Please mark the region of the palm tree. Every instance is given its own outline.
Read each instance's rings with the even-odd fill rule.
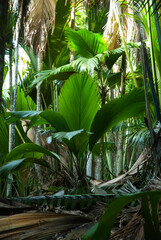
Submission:
[[[33,48],[35,54],[38,54],[38,71],[42,71],[42,64],[43,54],[47,42],[47,38],[49,29],[52,29],[52,33],[54,30],[55,14],[56,4],[56,0],[49,1],[40,0],[38,1],[31,1],[29,7],[29,15],[28,20],[26,24],[28,26],[28,30],[25,35],[26,41],[30,42],[30,44]],[[37,86],[37,98],[36,103],[37,107],[37,111],[41,111],[41,86]],[[40,126],[37,127],[36,136],[36,143],[40,145],[39,134]],[[37,165],[36,164],[37,173],[40,178],[39,169]]]

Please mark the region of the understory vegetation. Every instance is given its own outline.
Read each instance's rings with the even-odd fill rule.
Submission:
[[[161,140],[160,136],[161,126],[160,106],[161,102],[161,34],[160,25],[161,1],[143,1],[89,0],[72,1],[67,0],[37,1],[27,0],[11,1],[1,1],[0,10],[0,48],[0,194],[1,198],[36,196],[54,194],[61,190],[67,195],[96,194],[112,194],[116,197],[96,224],[81,239],[110,239],[111,229],[120,211],[127,205],[141,205],[142,216],[145,222],[144,227],[144,239],[161,239],[160,227],[158,216],[158,206],[161,196],[158,186],[150,188],[149,184],[152,179],[160,181]]]

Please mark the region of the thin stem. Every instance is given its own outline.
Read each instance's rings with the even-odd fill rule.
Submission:
[[[149,1],[147,2],[148,6],[147,12],[148,20],[149,34],[150,46],[151,60],[152,66],[153,78],[155,82],[157,78],[156,75],[156,68],[155,63],[154,52],[153,41],[152,34],[151,23],[150,10]]]

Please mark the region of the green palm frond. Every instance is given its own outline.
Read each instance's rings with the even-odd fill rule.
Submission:
[[[139,149],[141,148],[142,149],[146,146],[150,145],[150,133],[148,129],[147,128],[144,128],[140,129],[135,129],[135,131],[130,134],[129,133],[128,140],[131,144],[132,146],[136,146],[138,150]]]
[[[45,111],[41,113],[40,112],[40,116],[44,118],[49,124],[57,130],[55,131],[70,131],[70,130],[66,121],[64,117],[60,112],[56,112],[48,110]]]
[[[88,133],[91,127],[95,115],[99,108],[100,101],[100,97],[98,89],[95,82],[90,76],[85,73],[80,73],[78,74],[73,74],[65,83],[61,90],[59,98],[59,111],[64,117],[69,127],[70,131],[74,131],[83,129],[86,131],[82,131],[69,142],[65,141],[68,145],[68,146],[77,157],[77,154],[83,151],[89,140],[90,133]]]
[[[28,56],[29,57],[32,69],[32,72],[35,73],[38,71],[37,64],[37,57],[34,53],[32,48],[28,46],[21,42],[21,44],[20,42],[21,46],[24,50]]]
[[[91,32],[84,29],[82,30],[77,31],[73,31],[73,30],[68,28],[66,31],[66,38],[69,44],[70,49],[74,51],[76,55],[88,58],[90,58],[94,56],[107,50],[107,45],[100,34],[95,34]]]
[[[88,26],[88,30],[89,30],[95,33],[99,33],[103,34],[103,28],[106,22],[107,18],[107,16],[106,16],[109,11],[110,1],[106,1],[106,3],[103,3],[102,6],[98,6],[99,4],[99,2],[93,2],[92,6],[88,7],[86,7],[86,15],[87,13],[86,19]]]
[[[104,54],[98,54],[95,56],[90,58],[80,57],[76,60],[71,63],[73,67],[76,72],[89,72],[87,73],[92,74],[96,69],[96,72],[99,68],[101,64],[101,63],[105,62],[105,59]]]
[[[59,98],[59,110],[66,120],[67,123],[71,131],[79,130],[80,129],[84,129],[87,131],[89,131],[93,120],[95,116],[95,115],[99,108],[100,98],[98,90],[96,84],[92,78],[88,75],[86,73],[83,73],[79,74],[73,74],[65,83],[61,90]]]
[[[28,94],[37,84],[38,86],[41,85],[46,79],[48,82],[48,83],[52,82],[54,80],[67,80],[72,74],[76,72],[73,67],[72,63],[70,64],[68,64],[53,70],[45,70],[40,72],[35,75],[35,79],[33,81],[29,87],[28,85],[28,90],[27,88]]]
[[[128,4],[135,6],[133,7],[137,7],[135,8],[140,11],[140,9],[141,11],[143,7],[144,8],[149,1],[150,3],[149,5],[153,7],[153,13],[154,13],[160,9],[161,7],[161,0],[155,1],[157,0],[148,1],[150,0],[133,0]]]
[[[150,146],[151,141],[150,137],[150,133],[146,125],[143,117],[138,118],[140,119],[135,118],[133,119],[129,119],[127,124],[125,126],[126,132],[126,136],[128,143],[129,147],[131,144],[131,147],[136,147],[138,150],[139,151],[143,150],[145,147],[146,146]]]
[[[69,50],[67,50],[67,44],[65,41],[65,29],[71,10],[71,6],[70,1],[62,0],[58,0],[57,3],[56,7],[55,24],[55,28],[53,34],[51,30],[48,33],[48,39],[45,52],[45,55],[43,59],[45,65],[45,69],[52,69],[53,65],[56,67],[59,67],[68,63],[70,57],[69,54]]]
[[[36,105],[34,101],[32,100],[30,96],[26,96],[25,98],[25,93],[23,91],[19,86],[18,88],[17,95],[17,99],[16,110],[19,111],[30,110],[31,107],[32,110],[36,110]]]
[[[89,140],[89,138],[91,134],[83,129],[80,129],[80,130],[68,132],[57,132],[52,134],[52,137],[60,141],[62,141],[67,145],[71,152],[75,154],[75,156],[82,153],[84,150]]]
[[[144,112],[145,108],[145,102],[144,91],[145,90],[137,88],[139,89],[135,89],[129,93],[126,94],[122,97],[111,101],[104,105],[97,113],[94,120],[93,121],[92,126],[90,132],[94,133],[91,135],[89,145],[90,143],[90,149],[92,149],[94,145],[105,132],[105,131],[109,130],[117,124],[122,121],[131,117],[134,117],[143,112]]]
[[[121,47],[111,51],[105,51],[104,53],[100,53],[90,58],[82,57],[80,57],[69,64],[60,67],[53,70],[45,70],[40,72],[36,74],[36,78],[35,79],[29,87],[27,91],[31,91],[36,85],[40,85],[44,82],[42,81],[48,80],[49,82],[55,80],[67,80],[73,73],[80,72],[86,72],[90,73],[94,70],[98,70],[100,66],[101,65],[106,64],[106,65],[110,70],[120,56],[122,56],[125,52],[125,51],[124,47]],[[139,46],[138,44],[130,43],[126,45],[130,48],[138,48]]]
[[[112,67],[118,59],[121,56],[125,53],[125,49],[124,47],[120,47],[113,50],[109,51],[107,51],[103,54],[105,54],[105,61],[108,68],[109,69],[113,68]],[[127,43],[126,45],[128,49],[133,48],[138,48],[141,46],[139,45],[141,44],[137,43],[129,42],[131,43]]]
[[[106,22],[107,18],[107,16],[106,16],[109,10],[109,4],[108,2],[108,6],[100,11],[93,21],[93,25],[92,23],[93,29],[90,29],[95,33],[99,33],[103,34],[103,28]]]

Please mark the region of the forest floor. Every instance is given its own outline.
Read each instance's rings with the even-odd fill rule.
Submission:
[[[41,239],[50,240],[48,239],[61,240],[81,240],[81,236],[89,230],[99,219],[107,207],[105,203],[101,202],[97,202],[88,209],[86,207],[80,210],[67,210],[62,207],[53,207],[49,209],[45,206],[38,206],[40,207],[31,206],[11,200],[4,199],[0,199],[0,239],[8,240]],[[139,200],[135,206],[130,205],[125,207],[119,215],[116,220],[111,232],[110,240],[119,240],[121,239],[126,240],[131,239],[135,240],[144,239],[144,220],[141,214],[141,204]],[[152,179],[154,180],[149,181],[151,189],[160,190],[161,186],[161,181]],[[159,211],[159,219],[161,223],[161,205]]]
[[[0,199],[0,239],[7,240],[26,240],[24,239],[35,240],[47,240],[51,239],[56,240],[81,240],[82,235],[88,231],[99,219],[107,208],[107,205],[103,202],[97,201],[89,208],[85,207],[80,210],[68,210],[63,207],[57,207],[45,205],[35,206],[22,203],[9,199]],[[117,218],[112,229],[110,240],[139,240],[144,239],[144,220],[141,214],[141,203],[139,199],[134,204],[128,205],[123,209]],[[117,196],[121,194],[138,192],[143,191],[161,191],[161,179],[157,177],[147,180],[144,189],[140,189],[137,182],[140,181],[140,176],[137,172],[138,167],[148,159],[146,154],[143,154],[130,170],[130,171],[114,179],[107,182],[103,182],[98,185],[108,188],[113,188],[113,193]],[[161,204],[158,210],[159,220],[161,224]],[[101,238],[97,240],[101,240]]]

